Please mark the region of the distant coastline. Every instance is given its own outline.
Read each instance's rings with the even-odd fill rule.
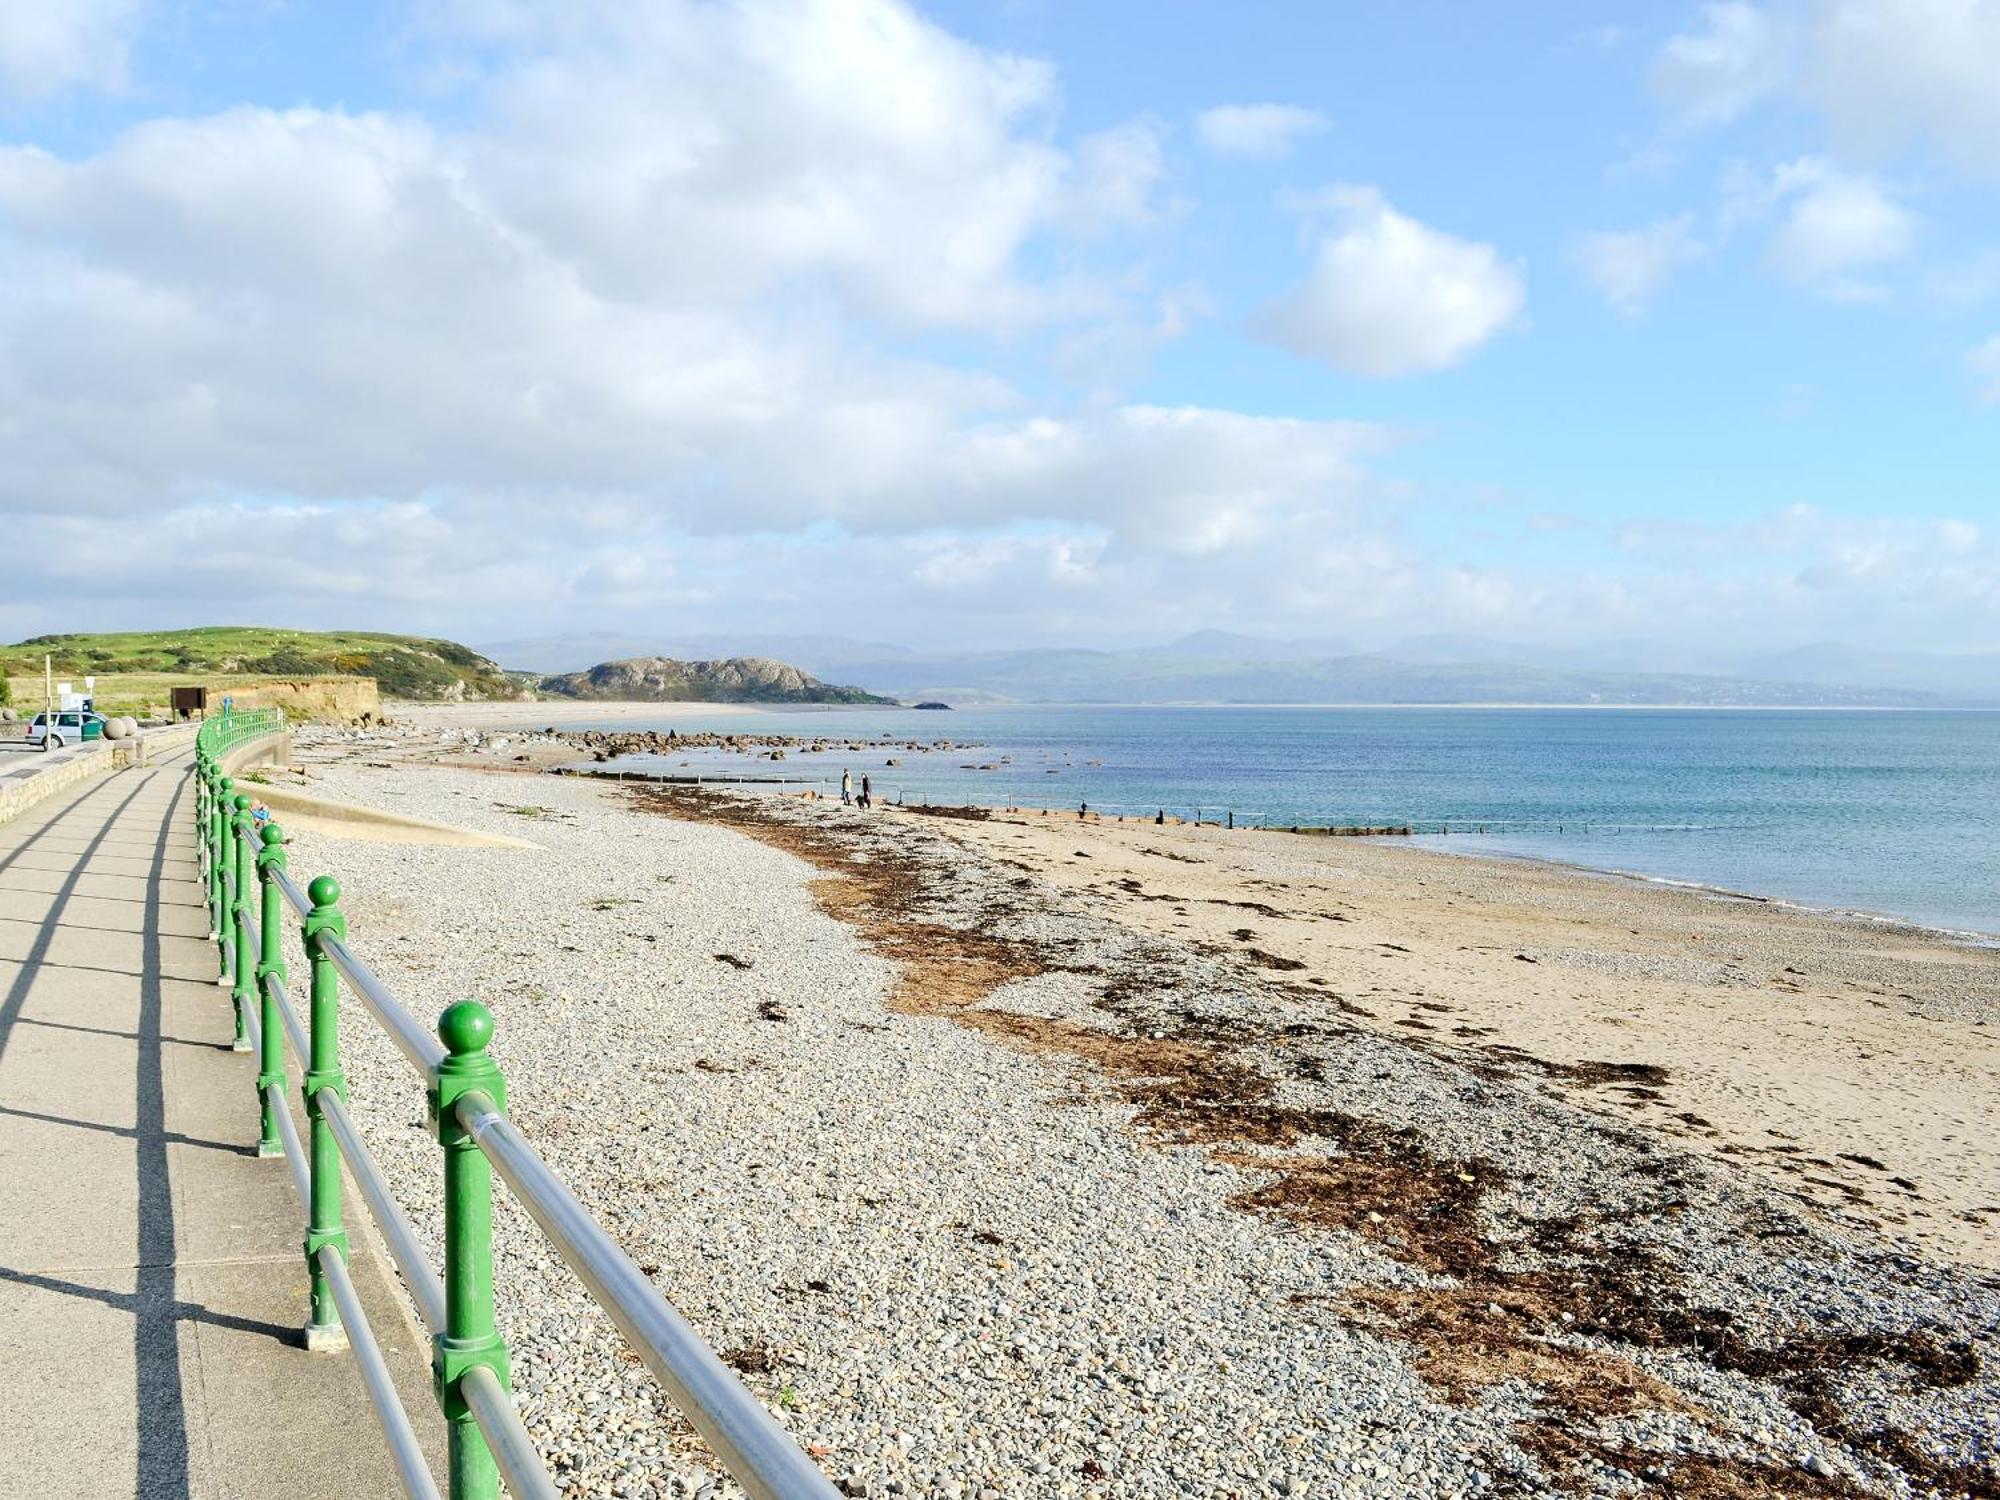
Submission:
[[[777,711],[702,725],[720,732],[797,737],[777,763],[696,746],[618,763],[678,775],[740,776],[809,787],[870,770],[879,801],[1066,807],[1148,818],[1157,811],[1265,825],[1450,827],[1450,846],[1475,827],[1483,849],[1766,894],[1822,909],[1876,912],[1945,931],[1988,931],[1992,904],[1980,894],[2000,887],[2000,743],[1992,710],[1787,708],[1727,713],[1647,705],[1641,714],[1601,705],[1136,705],[1115,707],[1023,705],[964,710],[945,719],[913,712]],[[937,744],[923,755],[866,744],[877,737]],[[650,720],[659,731],[702,722],[679,714]]]

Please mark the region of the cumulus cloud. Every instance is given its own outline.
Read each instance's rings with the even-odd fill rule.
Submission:
[[[249,108],[143,122],[73,155],[0,146],[0,527],[13,586],[0,597],[0,638],[61,627],[44,600],[87,588],[127,625],[171,623],[228,583],[244,616],[493,637],[543,625],[680,620],[809,631],[859,621],[887,638],[974,641],[1176,635],[1190,617],[1254,629],[1607,629],[1694,608],[1733,622],[1747,609],[1651,563],[1619,579],[1447,556],[1411,538],[1411,494],[1381,477],[1400,434],[1367,424],[1048,392],[1049,360],[1118,372],[1210,312],[1200,286],[1155,286],[1145,267],[1170,189],[1162,126],[1142,118],[1081,139],[1062,131],[1059,82],[1047,64],[967,44],[897,0],[517,4],[510,0],[430,0],[422,23],[465,90],[431,121],[409,112]],[[1265,337],[1363,374],[1447,368],[1522,318],[1521,274],[1492,247],[1418,223],[1370,189],[1344,188],[1306,206],[1312,273],[1258,322]],[[1955,556],[1962,580],[1992,575],[1989,540]],[[1889,607],[1888,562],[1845,605]],[[1969,598],[1964,586],[1916,590],[1899,608]]]
[[[119,88],[126,82],[130,46],[142,16],[143,0],[22,0],[0,6],[0,93],[33,102],[76,86]]]
[[[1199,287],[1143,295],[1144,279],[1089,259],[1109,229],[1145,228],[1162,175],[1159,127],[1142,121],[1060,145],[1046,67],[970,48],[891,0],[773,0],[760,4],[481,11],[481,42],[504,46],[456,130],[404,114],[249,108],[143,122],[76,160],[28,147],[0,148],[0,510],[17,570],[60,584],[88,565],[101,587],[158,603],[284,555],[283,609],[446,625],[487,607],[641,611],[745,600],[806,612],[836,574],[937,610],[991,580],[991,609],[1033,618],[1026,589],[1145,578],[1257,552],[1300,525],[1346,530],[1375,487],[1366,465],[1393,437],[1371,425],[1113,402],[1072,410],[1032,399],[972,361],[923,353],[934,334],[969,339],[1039,327],[1063,338],[1169,340],[1204,310]],[[429,22],[458,37],[465,13],[434,11]],[[100,545],[109,523],[121,536],[120,565]]]
[[[657,5],[583,7],[592,24],[582,41],[559,40],[501,73],[492,87],[493,127],[465,143],[464,171],[494,212],[612,298],[744,298],[780,288],[822,287],[872,313],[915,326],[1019,327],[1057,312],[1064,290],[1028,284],[1016,271],[1021,251],[1078,207],[1079,188],[1113,197],[1123,215],[1156,168],[1137,133],[1099,138],[1081,158],[1049,143],[1057,89],[1048,64],[975,48],[895,0],[783,0],[724,6],[673,0]],[[555,14],[545,23],[564,32],[584,23]]]
[[[1649,80],[1654,93],[1682,123],[1691,126],[1721,124],[1737,117],[1786,83],[1793,66],[1793,37],[1789,26],[1758,5],[1733,2],[1703,5],[1700,30],[1670,37],[1655,60]]]
[[[1330,216],[1334,223],[1318,240],[1313,268],[1303,283],[1259,313],[1251,326],[1265,340],[1358,375],[1396,377],[1442,370],[1462,362],[1484,344],[1520,319],[1526,299],[1520,275],[1491,245],[1458,238],[1396,211],[1374,187],[1339,186],[1299,206],[1314,216]]]
[[[1701,7],[1699,28],[1670,38],[1655,58],[1650,77],[1652,91],[1678,122],[1689,127],[1726,123],[1776,94],[1791,96],[1825,114],[1839,148],[1846,154],[1887,153],[1919,140],[1933,143],[1961,164],[1990,175],[2000,170],[2000,12],[1989,0],[1807,0],[1803,3],[1759,4],[1730,0]]]
[[[1692,214],[1680,214],[1637,230],[1591,233],[1580,238],[1573,249],[1573,258],[1606,301],[1626,316],[1639,316],[1677,270],[1705,256],[1707,248],[1694,234]]]
[[[1902,259],[1914,245],[1918,224],[1914,215],[1897,203],[1887,188],[1873,177],[1841,171],[1823,158],[1802,158],[1777,168],[1769,185],[1769,199],[1783,206],[1784,217],[1766,246],[1766,263],[1782,278],[1837,298],[1876,296],[1878,289],[1855,275]]]
[[[1161,127],[1152,120],[1138,120],[1087,136],[1078,142],[1064,205],[1064,219],[1085,230],[1149,224],[1160,212],[1154,196],[1166,177]]]
[[[249,492],[325,501],[484,492],[533,502],[574,493],[643,498],[654,521],[694,529],[843,520],[868,528],[909,523],[936,502],[924,468],[1022,400],[1003,380],[896,350],[900,330],[1004,330],[1046,322],[1082,328],[1125,314],[1125,293],[1076,269],[1051,278],[1023,269],[1032,245],[1143,218],[1161,166],[1153,127],[1118,128],[1066,150],[1049,142],[1047,68],[969,47],[892,0],[772,0],[772,4],[608,7],[605,29],[496,66],[476,130],[446,133],[412,116],[250,108],[145,122],[75,162],[30,147],[0,148],[0,510],[119,510]],[[999,487],[967,482],[957,491],[976,512]]]
[[[1826,111],[1843,146],[1866,151],[1889,151],[1917,138],[1930,138],[1961,163],[1988,174],[2000,174],[2000,8],[1988,0],[1823,0],[1817,9],[1806,86],[1809,95]]]
[[[1320,111],[1298,106],[1270,103],[1218,106],[1200,112],[1196,118],[1196,138],[1205,150],[1214,156],[1271,160],[1287,156],[1301,139],[1327,131],[1331,123]]]

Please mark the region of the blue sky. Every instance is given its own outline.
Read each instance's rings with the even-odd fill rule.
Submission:
[[[1427,631],[1562,641],[1641,636],[1780,648],[1822,638],[1943,650],[2000,647],[2000,0],[1808,0],[1689,5],[1183,4],[856,0],[664,0],[651,7],[496,0],[314,5],[258,0],[53,0],[0,17],[0,500],[15,559],[0,632],[13,637],[77,623],[76,591],[104,592],[91,621],[134,626],[208,618],[171,578],[239,589],[233,616],[499,637],[585,627],[825,632],[943,644],[1132,643],[1206,626],[1382,642]],[[265,561],[286,581],[239,590]]]

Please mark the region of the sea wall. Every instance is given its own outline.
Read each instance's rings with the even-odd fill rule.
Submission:
[[[235,777],[250,767],[277,762],[289,762],[292,752],[292,739],[290,729],[285,729],[246,740],[226,750],[218,760],[224,775]]]

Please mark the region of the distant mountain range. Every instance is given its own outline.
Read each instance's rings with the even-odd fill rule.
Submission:
[[[1635,640],[1556,646],[1439,635],[1412,637],[1371,652],[1329,637],[1281,641],[1206,629],[1160,646],[1121,650],[1042,648],[977,652],[935,652],[836,637],[731,635],[651,636],[596,632],[499,642],[484,647],[485,654],[516,671],[568,673],[616,658],[657,655],[702,660],[748,655],[790,662],[822,679],[863,684],[870,692],[909,701],[1112,703],[1531,703],[1627,705],[1936,707],[2000,706],[2000,652],[1958,654],[1879,651],[1828,644],[1777,652],[1704,650],[1668,642]]]

